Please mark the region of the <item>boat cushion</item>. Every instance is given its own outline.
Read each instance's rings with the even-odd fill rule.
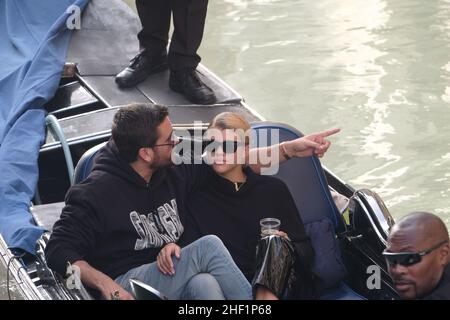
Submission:
[[[305,229],[309,236],[316,253],[314,265],[314,272],[322,279],[318,284],[318,290],[323,299],[360,299],[362,298],[342,283],[346,270],[336,237],[336,229],[342,228],[343,223],[342,218],[333,201],[324,172],[317,157],[308,157],[306,158],[295,158],[281,164],[278,171],[275,175],[286,183],[293,197],[300,214],[305,225]],[[261,122],[252,124],[252,128],[256,131],[257,140],[252,147],[261,147],[284,141],[291,140],[303,136],[298,130],[287,125],[271,122]]]
[[[364,297],[356,293],[343,282],[342,281],[332,288],[326,289],[319,298],[321,300],[367,300]]]
[[[96,155],[98,150],[106,144],[106,142],[97,145],[91,148],[85,152],[78,162],[75,169],[74,176],[74,184],[80,183],[81,182],[88,177],[88,176],[91,171],[94,163],[95,155]]]
[[[305,224],[312,221],[316,221],[327,216],[333,224],[335,230],[343,228],[343,220],[333,200],[319,158],[313,157],[295,158],[281,164],[278,171],[274,176],[284,181],[290,190],[302,219]],[[272,144],[295,139],[304,135],[292,127],[284,124],[265,121],[252,124],[252,128],[256,131],[257,140],[252,142],[252,147],[263,147]]]
[[[342,260],[341,253],[339,247],[331,221],[327,218],[323,218],[319,220],[305,224],[305,230],[311,240],[312,245],[315,251],[315,258],[313,266],[313,272],[318,278],[316,284],[319,292],[337,285],[345,276],[347,272],[346,268]]]
[[[63,208],[65,206],[65,202],[58,202],[56,203],[47,204],[39,205],[35,205],[30,208],[30,211],[37,225],[44,227],[48,231],[52,231],[54,223],[59,219]]]

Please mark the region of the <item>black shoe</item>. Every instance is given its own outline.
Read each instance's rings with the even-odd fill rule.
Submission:
[[[169,87],[174,91],[182,94],[190,101],[196,104],[212,104],[216,102],[216,98],[214,92],[204,83],[200,79],[197,74],[195,70],[187,69],[186,70],[174,71],[170,73],[169,83]]]
[[[115,81],[120,87],[132,87],[145,80],[151,74],[159,72],[168,68],[167,59],[167,55],[156,56],[152,57],[145,54],[141,52],[132,59],[129,66],[127,67],[116,76]]]

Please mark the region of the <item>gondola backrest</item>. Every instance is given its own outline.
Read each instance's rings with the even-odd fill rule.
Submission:
[[[288,187],[295,202],[300,215],[305,225],[305,229],[310,238],[316,254],[313,270],[320,279],[318,287],[320,292],[336,287],[346,275],[346,269],[341,254],[335,230],[344,229],[343,220],[331,196],[326,178],[319,160],[316,156],[302,158],[295,158],[281,164],[275,176],[285,182]],[[303,136],[299,131],[285,124],[269,122],[258,122],[252,124],[252,147],[262,147],[298,138]]]
[[[293,196],[303,221],[305,224],[322,218],[327,217],[331,220],[336,230],[343,228],[343,221],[338,210],[335,205],[329,190],[326,178],[319,160],[317,157],[309,157],[305,158],[295,158],[281,164],[278,172],[275,176],[284,181],[290,190]],[[256,131],[257,141],[250,147],[262,147],[273,143],[277,143],[276,139],[272,141],[272,136],[277,134],[279,138],[279,142],[295,139],[304,135],[294,128],[284,124],[271,122],[257,122],[252,124],[252,129]]]
[[[74,175],[74,184],[80,183],[81,182],[88,177],[88,176],[92,169],[94,162],[95,156],[100,148],[101,148],[107,143],[105,142],[97,145],[91,148],[85,152],[78,162],[75,168]]]

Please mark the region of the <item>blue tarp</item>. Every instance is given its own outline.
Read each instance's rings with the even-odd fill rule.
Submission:
[[[55,94],[63,68],[71,34],[66,22],[74,12],[67,9],[72,5],[76,5],[82,10],[89,0],[0,0],[0,232],[10,248],[19,248],[34,254],[36,241],[44,230],[35,225],[29,211],[30,202],[34,195],[38,177],[38,167],[37,162],[39,149],[45,138],[45,112],[43,105]]]

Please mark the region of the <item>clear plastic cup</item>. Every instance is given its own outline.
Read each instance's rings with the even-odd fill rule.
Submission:
[[[276,234],[279,230],[279,229],[281,222],[279,219],[275,218],[265,218],[260,220],[261,232],[261,237],[263,237]]]

